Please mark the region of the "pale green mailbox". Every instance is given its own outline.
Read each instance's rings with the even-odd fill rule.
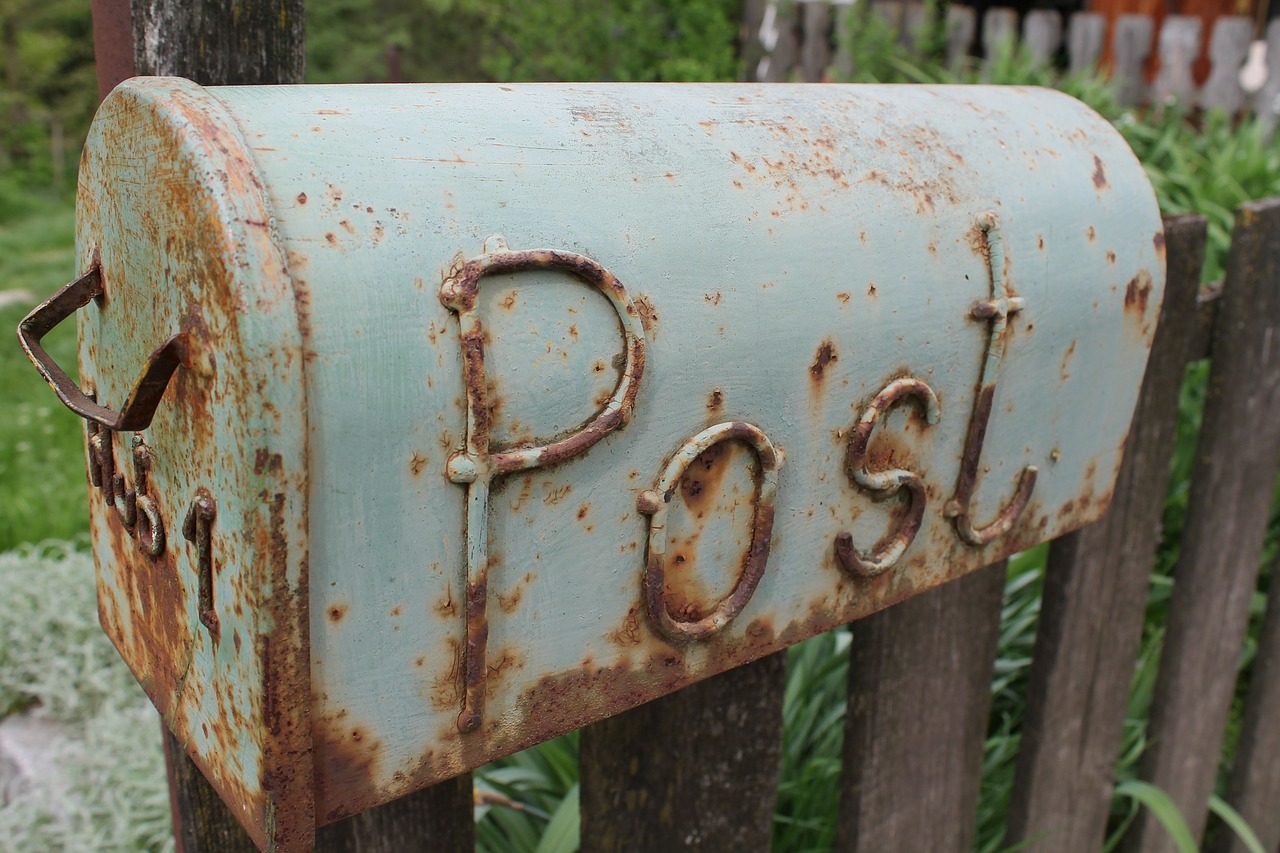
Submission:
[[[1142,169],[1115,129],[1080,103],[1053,91],[1023,88],[700,85],[503,85],[204,88],[175,79],[132,79],[105,100],[90,131],[80,174],[77,247],[82,276],[23,321],[23,343],[63,399],[88,420],[92,521],[101,621],[170,726],[260,845],[307,849],[313,829],[848,622],[1099,517],[1110,497],[1162,300],[1165,264],[1160,216]],[[47,360],[39,336],[80,308],[79,382]]]

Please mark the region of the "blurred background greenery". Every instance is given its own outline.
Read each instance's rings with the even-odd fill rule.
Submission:
[[[165,783],[155,718],[95,622],[91,560],[83,553],[86,519],[82,427],[50,394],[12,341],[0,347],[0,611],[0,717],[27,711],[55,721],[67,734],[58,756],[73,782],[56,789],[42,783],[0,802],[0,837],[16,851],[168,849]],[[740,0],[416,0],[309,0],[308,5],[308,78],[311,82],[522,80],[688,81],[737,79],[742,63]],[[12,329],[36,301],[72,277],[74,165],[97,100],[90,17],[84,0],[0,0],[0,328]],[[1086,101],[1120,128],[1144,164],[1166,213],[1201,212],[1210,218],[1210,251],[1204,279],[1220,278],[1235,207],[1245,200],[1280,194],[1280,149],[1251,120],[1192,113],[1172,103],[1141,111],[1120,109],[1110,84],[1100,77],[1067,77],[1050,67],[1036,68],[1014,45],[1006,45],[983,72],[987,82],[1057,86]],[[848,633],[837,629],[791,650],[783,763],[775,827],[775,850],[830,850],[834,839],[845,700]],[[477,774],[479,845],[491,851],[571,851],[577,849],[577,739],[571,734],[485,768]],[[978,850],[999,850],[1013,775],[1043,577],[1043,546],[1010,561],[979,812]],[[1159,805],[1159,796],[1134,783],[1186,503],[1206,373],[1205,364],[1194,364],[1184,388],[1164,537],[1151,593],[1142,651],[1135,673],[1109,841],[1113,847],[1141,802]],[[945,71],[939,48],[908,55],[878,16],[860,16],[840,36],[856,60],[856,82],[976,82],[977,66]],[[1245,691],[1265,598],[1258,592],[1238,690]],[[59,328],[48,341],[59,361],[74,362],[75,330]],[[1235,708],[1225,750],[1232,751],[1240,707]],[[1266,564],[1274,557],[1277,525],[1273,517]]]

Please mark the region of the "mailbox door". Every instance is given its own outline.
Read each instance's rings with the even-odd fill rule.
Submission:
[[[77,247],[80,269],[97,275],[100,294],[81,311],[80,388],[117,415],[168,357],[177,363],[147,425],[116,431],[89,421],[91,518],[101,623],[169,725],[259,845],[306,846],[312,828],[308,660],[306,638],[306,410],[294,296],[253,160],[234,123],[205,91],[189,84],[170,88],[122,87],[103,103],[85,145],[77,203]]]

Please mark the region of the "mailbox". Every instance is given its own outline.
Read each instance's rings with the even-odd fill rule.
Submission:
[[[78,278],[32,313],[19,330],[25,347],[61,399],[86,419],[92,532],[101,622],[170,727],[260,845],[305,850],[314,829],[844,624],[1100,517],[1112,491],[1162,299],[1165,263],[1160,214],[1142,168],[1113,127],[1080,103],[1050,90],[1005,87],[673,85],[492,85],[203,88],[179,79],[135,78],[103,102],[84,147],[77,207]],[[78,380],[47,358],[39,337],[72,313],[80,320]]]

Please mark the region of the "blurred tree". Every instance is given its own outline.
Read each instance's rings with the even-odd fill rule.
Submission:
[[[742,0],[559,0],[547,3],[524,0],[419,0],[411,5],[387,0],[310,0],[308,7],[308,76],[313,82],[409,80],[422,81],[686,81],[735,79]]]
[[[90,10],[84,0],[0,0],[0,164],[6,184],[38,188],[55,184],[61,189],[69,185],[68,176],[74,174],[74,157],[96,104]]]

